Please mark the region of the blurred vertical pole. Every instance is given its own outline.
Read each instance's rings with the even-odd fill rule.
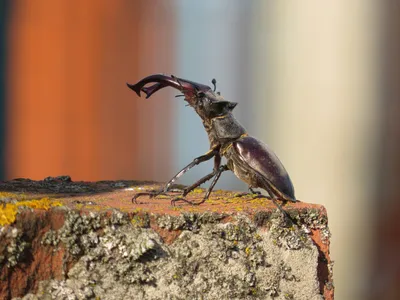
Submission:
[[[3,180],[5,176],[5,120],[5,100],[6,78],[5,74],[6,72],[6,49],[7,21],[9,4],[10,4],[8,0],[0,1],[0,180]]]
[[[133,82],[152,72],[168,72],[168,66],[172,65],[171,50],[173,31],[173,12],[165,8],[162,1],[155,1],[151,6],[145,0],[95,1],[63,0],[58,1],[44,0],[33,1],[14,0],[10,18],[8,45],[8,52],[12,54],[8,62],[7,123],[7,178],[26,177],[37,179],[52,175],[69,174],[76,180],[116,179],[120,178],[153,179],[155,160],[169,153],[169,146],[155,150],[154,119],[171,119],[170,110],[162,103],[163,110],[153,111],[150,118],[151,107],[145,107],[146,103],[125,86],[125,81]],[[141,123],[145,108],[149,110],[148,119]],[[166,132],[160,140],[169,140]],[[166,120],[163,128],[167,131],[169,124]]]
[[[340,1],[324,2],[313,0],[299,1],[259,1],[254,14],[254,88],[259,110],[255,113],[258,120],[258,135],[275,149],[290,173],[296,189],[297,198],[304,201],[323,204],[328,209],[330,228],[332,232],[331,257],[335,260],[334,275],[337,299],[365,299],[368,275],[371,267],[370,259],[372,238],[371,233],[374,227],[372,207],[377,186],[377,154],[379,149],[380,115],[379,98],[380,94],[378,56],[380,27],[379,22],[379,1]]]
[[[400,19],[398,15],[400,8],[400,3],[396,1],[382,1],[384,33],[382,38],[381,59],[382,64],[381,73],[382,90],[383,126],[381,137],[382,150],[380,154],[379,185],[380,189],[376,196],[376,205],[375,210],[377,217],[377,226],[373,232],[375,239],[374,246],[373,267],[368,292],[368,299],[380,299],[391,300],[400,299],[400,259],[399,255],[400,243],[400,127],[400,61],[399,57],[400,49]]]

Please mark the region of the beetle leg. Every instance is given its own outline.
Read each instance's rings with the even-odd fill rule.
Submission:
[[[214,165],[213,172],[205,176],[190,186],[184,189],[183,194],[179,197],[177,197],[171,200],[171,205],[175,205],[175,202],[182,201],[190,204],[194,204],[193,202],[188,200],[184,199],[185,196],[197,187],[214,177],[218,172],[220,167],[221,159],[221,157],[218,153],[214,158]]]
[[[251,200],[252,199],[261,198],[267,198],[266,196],[262,195],[263,194],[259,191],[255,191],[251,186],[248,186],[248,188],[249,192],[246,192],[235,194],[235,197],[241,197],[252,196]]]
[[[248,191],[250,192],[244,192],[235,194],[234,196],[237,197],[242,197],[251,196],[251,199],[264,198],[268,198],[268,197],[264,195],[259,191],[255,191],[252,186],[249,185],[248,187]]]
[[[219,168],[203,178],[203,179],[207,177],[211,176],[210,178],[215,175],[215,176],[203,199],[199,202],[195,202],[188,200],[187,200],[182,197],[177,197],[171,200],[171,205],[175,205],[176,202],[180,201],[194,205],[199,205],[205,202],[209,197],[215,185],[219,179],[222,173],[223,172],[228,170],[228,166],[224,165],[219,167]]]
[[[256,191],[250,186],[249,185],[248,190],[249,190],[251,194],[255,194],[259,196],[262,195],[260,191]]]
[[[222,165],[224,166],[220,166],[216,175],[208,190],[207,191],[205,196],[201,202],[197,204],[200,204],[204,202],[209,198],[210,194],[212,191],[215,185],[219,179],[222,173],[223,172],[228,170],[230,169],[226,166],[228,165]]]
[[[166,184],[163,190],[163,192],[167,192],[170,187],[175,181],[192,168],[197,165],[203,162],[207,161],[218,154],[219,152],[216,150],[210,150],[210,151],[203,155],[194,159],[194,160],[180,171]]]
[[[202,184],[209,180],[216,175],[220,166],[221,162],[221,157],[218,152],[218,154],[214,157],[214,165],[213,172],[205,176],[190,186],[185,188],[183,192],[182,197],[184,197],[190,192]]]
[[[270,196],[271,200],[284,216],[287,220],[288,219],[293,222],[292,218],[288,215],[288,214],[276,200],[280,200],[274,192],[270,185],[268,181],[263,178],[259,178],[265,183],[263,187],[266,190]]]
[[[167,192],[162,191],[164,190],[159,191],[155,190],[151,190],[153,191],[146,192],[142,192],[135,194],[132,198],[132,203],[138,204],[137,199],[142,196],[146,196],[146,195],[150,197],[150,198],[154,198],[161,195],[167,195]],[[169,192],[181,192],[181,190],[176,189],[174,189]]]
[[[182,197],[184,197],[196,188],[200,186],[202,184],[206,182],[215,176],[216,172],[217,171],[214,171],[209,174],[205,176],[190,186],[184,189],[182,195]]]
[[[172,184],[180,177],[185,173],[195,166],[210,159],[215,156],[220,154],[217,150],[210,150],[210,151],[203,155],[196,158],[189,164],[180,171],[165,185],[163,189],[159,191],[155,191],[143,192],[136,194],[132,199],[132,203],[137,203],[137,198],[147,195],[151,198],[156,197],[160,195],[166,195],[166,194],[169,190]]]

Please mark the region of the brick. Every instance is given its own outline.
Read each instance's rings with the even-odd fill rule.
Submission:
[[[183,202],[172,207],[170,199],[178,194],[151,199],[147,196],[139,198],[137,205],[131,202],[132,196],[139,192],[161,188],[160,184],[149,182],[125,181],[73,182],[67,177],[57,177],[39,181],[21,179],[0,183],[0,220],[3,207],[36,201],[34,205],[18,206],[15,221],[0,227],[0,299],[19,297],[26,299],[40,299],[46,295],[60,300],[66,297],[112,299],[165,299],[169,297],[177,299],[265,299],[270,297],[276,299],[333,299],[332,264],[329,255],[329,233],[327,213],[323,206],[303,202],[289,203],[283,206],[292,219],[285,218],[268,198],[253,199],[249,196],[240,197],[233,191],[214,191],[209,200],[196,207]],[[188,195],[187,200],[200,201],[204,195],[204,190],[197,189]]]

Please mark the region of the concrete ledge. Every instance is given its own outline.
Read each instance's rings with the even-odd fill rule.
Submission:
[[[326,210],[322,206],[304,203],[287,204],[284,208],[294,220],[296,224],[286,221],[268,199],[251,199],[247,197],[237,197],[233,191],[216,191],[204,205],[171,207],[169,200],[163,196],[159,199],[140,198],[141,204],[131,204],[131,197],[137,192],[161,187],[157,183],[128,181],[104,182],[73,182],[67,177],[57,177],[39,181],[21,179],[0,183],[0,299],[10,299],[18,297],[25,299],[308,299],[333,299],[332,269],[329,254],[329,233]],[[189,199],[201,199],[205,191],[198,189],[189,195]]]

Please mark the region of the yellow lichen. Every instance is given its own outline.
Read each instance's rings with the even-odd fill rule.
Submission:
[[[261,241],[262,239],[260,235],[259,234],[255,234],[255,236],[254,236],[257,241]]]
[[[48,198],[43,198],[41,199],[37,199],[21,201],[14,203],[8,203],[1,205],[0,203],[0,226],[11,224],[15,222],[16,216],[18,212],[18,208],[22,206],[27,207],[34,209],[42,209],[47,210],[53,207],[58,206],[62,206],[62,202],[52,200]]]
[[[77,205],[76,203],[75,208],[80,209],[82,209],[84,205],[80,203],[78,204]]]
[[[166,195],[158,195],[157,198],[160,199],[169,199],[170,197]]]
[[[51,208],[52,207],[58,206],[62,206],[62,203],[58,201],[52,200],[46,197],[47,198],[37,199],[33,199],[31,200],[21,201],[14,204],[19,207],[22,206],[23,206],[35,209],[42,209],[47,210]]]
[[[257,289],[255,288],[251,288],[250,291],[252,295],[256,295],[257,293]]]
[[[193,194],[197,194],[205,192],[204,191],[204,190],[200,188],[197,188],[192,191],[190,192]]]
[[[147,225],[148,221],[148,220],[145,219],[145,217],[139,215],[135,215],[131,220],[131,224],[135,227],[145,227]]]
[[[0,226],[2,226],[13,223],[15,221],[15,217],[17,212],[17,209],[15,205],[13,204],[8,204],[8,203],[4,205],[0,205]]]
[[[7,192],[0,192],[0,198],[18,198],[18,195],[13,193]]]

